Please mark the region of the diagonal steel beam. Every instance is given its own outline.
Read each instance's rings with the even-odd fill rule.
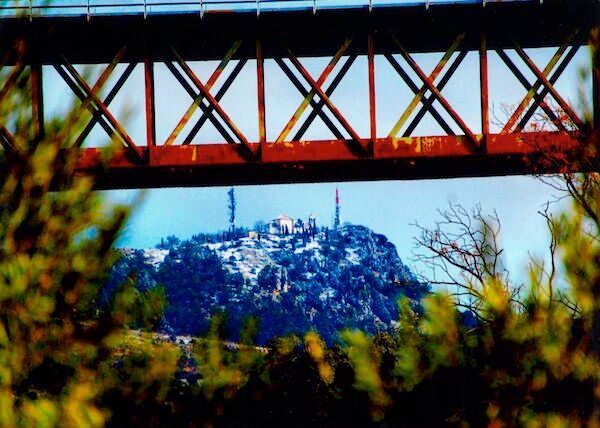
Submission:
[[[421,108],[417,113],[403,134],[403,137],[409,137],[420,122],[428,110],[432,109],[435,98],[432,94],[429,97],[425,99]],[[440,91],[444,88],[467,55],[467,51],[461,51],[451,64],[447,71],[442,77],[437,86]],[[451,129],[449,135],[454,135],[454,133]],[[435,110],[437,114],[437,110]]]
[[[299,92],[304,96],[308,96],[308,90],[304,88],[301,82],[287,65],[281,58],[274,58],[275,61],[290,80]],[[340,140],[344,140],[345,136],[338,130],[336,126],[331,120],[325,113],[324,111],[320,110],[318,114],[321,119],[331,132]],[[314,99],[309,103],[313,109],[316,109],[317,103]]]
[[[581,46],[580,44],[576,44],[571,47],[565,56],[560,64],[556,68],[553,73],[550,77],[549,81],[553,86],[562,74],[573,59],[575,55]],[[515,129],[515,132],[521,132],[525,127],[535,112],[537,105],[531,105]],[[548,88],[544,87],[538,95],[543,101],[549,93]]]
[[[549,82],[547,78],[539,69],[527,54],[523,50],[519,45],[515,43],[515,49],[517,53],[530,69],[538,79],[550,93],[559,105],[569,117],[577,127],[580,130],[584,129],[585,125],[578,116],[556,90],[553,85]]]
[[[103,71],[92,88],[92,92],[96,95],[100,91],[116,67],[121,61],[127,51],[127,46],[125,46],[120,49],[112,60]]]
[[[198,93],[188,82],[178,69],[170,62],[164,62],[167,67],[179,82],[192,99],[196,99],[198,97]],[[213,125],[228,143],[233,144],[237,143],[234,138],[233,138],[218,120],[214,115],[210,114],[206,116],[210,121]],[[200,103],[200,107],[203,112],[208,112],[209,107],[208,107],[202,102]]]
[[[325,92],[328,97],[330,97],[338,86],[350,68],[357,58],[357,55],[352,55],[347,59]],[[292,139],[294,141],[299,141],[310,126],[317,116],[319,111],[322,111],[325,104],[323,100],[319,100],[318,102]]]
[[[3,150],[12,152],[16,151],[17,147],[14,137],[11,133],[4,125],[0,124],[0,145],[5,149]]]
[[[196,110],[200,105],[204,97],[202,90],[199,95],[193,99],[193,101],[165,142],[164,145],[172,145],[177,137],[181,132]],[[238,50],[242,43],[241,39],[234,42],[209,78],[206,84],[206,88],[210,91],[226,67],[229,62]],[[185,63],[173,47],[171,49],[177,59],[178,63],[183,62]]]
[[[318,93],[313,89],[311,89],[294,113],[279,135],[276,140],[277,143],[283,142],[289,134],[314,97]],[[347,38],[322,72],[316,82],[317,87],[321,87],[329,76],[341,58],[344,53],[353,41],[349,38]]]
[[[223,97],[243,68],[247,62],[246,58],[240,59],[215,96],[215,101],[216,99],[219,103]],[[214,107],[210,104],[205,111],[204,108],[202,115],[190,131],[182,144],[185,145],[191,144],[193,139],[207,120],[213,117]],[[192,97],[194,98],[199,94],[196,94]]]
[[[123,46],[117,53],[100,75],[91,89],[93,94],[98,94],[112,74],[114,70],[127,52],[127,46]],[[91,120],[77,139],[75,143],[75,147],[80,147],[85,139],[87,137],[102,114],[97,108],[92,114],[92,118]],[[108,106],[118,91],[132,72],[136,64],[130,64],[107,97],[104,102]],[[110,135],[112,135],[112,130],[109,132],[107,127],[103,126],[106,132]],[[85,103],[90,102],[82,99],[83,104],[82,107],[85,108]],[[69,84],[68,80],[64,81]]]
[[[316,93],[320,99],[324,101],[328,108],[336,119],[350,136],[354,144],[353,143],[354,148],[358,149],[366,153],[367,149],[361,141],[360,137],[347,121],[341,113],[331,101],[321,88],[304,67],[293,53],[288,49],[288,58],[302,76]]]
[[[0,89],[0,102],[2,101],[9,91],[14,85],[25,68],[25,64],[23,62],[19,62],[13,69],[6,80],[4,84]]]
[[[437,99],[437,100],[456,123],[459,127],[477,148],[479,145],[477,138],[470,129],[437,88],[431,79],[425,74],[421,68],[404,48],[404,47],[397,42],[400,53],[405,60],[422,81]]]
[[[397,123],[402,126],[409,117],[406,113],[408,111],[412,112],[414,108],[419,102],[423,103],[423,97],[426,91],[421,92],[421,91],[402,67],[391,54],[384,54],[385,57],[415,95],[413,99],[418,101],[414,106],[410,105]],[[452,129],[438,111],[434,108],[432,102],[427,109],[442,128],[448,135],[455,135]],[[392,131],[395,137],[400,128],[396,129],[396,125]]]
[[[401,116],[393,127],[388,136],[391,138],[395,138],[414,110],[422,100],[428,88],[426,84],[424,84],[415,95]],[[458,35],[430,74],[429,78],[433,83],[452,56],[462,43],[465,37],[464,33]],[[392,39],[396,45],[402,49],[402,46],[396,37],[392,35]]]
[[[553,86],[572,60],[582,44],[578,43],[575,45],[571,46],[570,50],[563,59],[549,79],[549,81]],[[537,108],[535,105],[531,105],[517,126],[514,132],[521,132],[528,122],[533,115]],[[549,90],[545,86],[539,94],[539,96],[543,101],[548,94]]]
[[[63,66],[80,88],[85,95],[86,99],[82,102],[85,104],[93,103],[97,109],[101,111],[103,116],[131,151],[134,152],[137,157],[141,159],[139,154],[136,149],[137,147],[131,138],[104,104],[92,90],[92,89],[79,74],[72,65],[68,62],[63,55]]]
[[[108,135],[111,140],[114,141],[120,142],[115,132],[110,125],[105,119],[99,109],[91,103],[87,102],[87,97],[84,91],[78,86],[76,81],[59,65],[54,65],[56,71],[61,76],[63,80],[80,100],[82,103],[82,107],[88,110],[93,115],[99,114],[98,122]]]
[[[202,95],[214,109],[233,134],[239,141],[245,153],[244,154],[249,157],[255,157],[249,142],[243,134],[237,127],[211,94],[209,90],[199,79],[179,54],[173,49],[174,54],[178,64],[187,77],[188,77],[201,93]]]
[[[83,89],[79,87],[76,81],[59,65],[54,65],[54,67],[63,79],[72,90],[77,97],[81,100],[83,105],[93,114],[102,110],[93,103],[89,103],[87,94]],[[120,137],[107,120],[101,113],[98,122],[108,135],[111,140],[123,143],[124,142],[117,138]],[[143,163],[144,159],[141,154],[137,151],[135,147],[126,146],[129,150],[135,160],[136,163]]]
[[[554,111],[549,107],[544,98],[536,91],[534,91],[533,100],[535,101],[531,107],[534,113],[539,106],[544,111],[559,130],[566,131],[564,124],[559,120]],[[529,92],[533,90],[533,86],[505,52],[499,49],[496,51],[498,55],[525,89]],[[523,127],[527,124],[521,120],[519,124],[523,123]],[[510,128],[508,131],[512,132]]]
[[[137,64],[133,63],[130,63],[121,75],[111,90],[105,98],[103,102],[108,108],[124,84],[130,76],[134,70]],[[99,110],[95,110],[92,117],[90,121],[86,126],[77,139],[75,143],[75,147],[80,147],[102,115],[102,114]]]
[[[132,140],[116,119],[95,93],[92,92],[92,89],[70,63],[64,57],[63,59],[64,73],[71,78],[73,82],[78,86],[80,90],[77,94],[82,101],[82,104],[94,114],[97,111],[101,112],[103,118],[128,147],[135,150],[137,146],[133,142]],[[59,65],[56,69],[62,69]]]
[[[529,104],[539,89],[543,85],[539,78],[529,90],[519,105],[515,110],[501,131],[501,135],[510,132],[525,109]],[[571,42],[576,37],[576,32],[569,36],[553,55],[547,64],[543,72],[545,76],[549,75],[559,61],[562,56]]]

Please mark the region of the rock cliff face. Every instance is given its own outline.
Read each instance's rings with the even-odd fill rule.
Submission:
[[[292,333],[302,334],[309,330],[316,330],[329,342],[334,340],[338,331],[344,328],[359,328],[371,332],[389,329],[397,318],[397,299],[404,294],[418,307],[420,298],[429,291],[427,285],[420,283],[399,258],[395,247],[384,235],[378,234],[363,226],[347,225],[333,233],[318,232],[314,237],[293,235],[286,236],[262,235],[258,238],[245,238],[219,243],[202,243],[191,240],[172,245],[170,249],[123,250],[124,256],[115,267],[107,289],[107,294],[132,271],[137,272],[138,287],[143,289],[159,285],[164,285],[169,305],[164,316],[163,329],[176,334],[198,334],[206,330],[212,315],[219,312],[226,313],[231,337],[235,338],[249,316],[259,319],[258,343],[264,343],[274,336]]]

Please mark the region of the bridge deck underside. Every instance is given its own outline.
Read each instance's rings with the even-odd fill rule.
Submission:
[[[426,10],[423,6],[394,8],[372,11],[323,11],[315,15],[305,12],[291,12],[263,15],[224,13],[201,17],[197,14],[152,16],[147,19],[139,15],[79,17],[46,17],[32,20],[4,18],[0,27],[0,48],[3,52],[12,45],[14,39],[28,35],[36,47],[34,54],[37,61],[47,64],[56,63],[56,53],[64,54],[75,63],[105,63],[111,60],[115,52],[127,42],[130,47],[124,61],[140,62],[147,53],[156,61],[173,60],[169,47],[176,44],[187,61],[219,59],[234,40],[264,40],[264,54],[266,58],[281,56],[286,51],[282,46],[293,49],[297,55],[307,57],[334,55],[338,42],[352,33],[357,41],[348,52],[361,55],[367,53],[366,35],[371,32],[391,33],[400,37],[408,52],[437,52],[446,50],[449,40],[466,31],[465,49],[473,50],[479,49],[479,35],[483,30],[488,36],[488,47],[492,49],[512,47],[512,39],[517,39],[523,48],[559,45],[574,28],[588,29],[597,24],[597,7],[593,0],[547,0],[541,4],[537,2],[522,2],[488,3],[484,8],[480,5],[439,5]],[[391,41],[381,40],[374,49],[376,54],[390,53],[398,50]],[[236,54],[240,57],[256,57],[253,49],[244,47]]]

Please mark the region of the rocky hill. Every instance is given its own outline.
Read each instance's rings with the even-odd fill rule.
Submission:
[[[231,336],[234,340],[249,316],[259,320],[258,343],[264,343],[274,336],[293,333],[300,334],[312,329],[317,331],[329,342],[334,341],[338,331],[347,327],[354,327],[373,332],[389,329],[397,318],[397,299],[403,295],[409,297],[417,309],[421,297],[429,291],[427,285],[420,283],[399,258],[395,247],[384,235],[378,234],[363,226],[347,225],[335,232],[320,232],[311,237],[306,234],[281,236],[265,234],[217,243],[207,243],[197,239],[175,243],[167,249],[122,250],[123,256],[114,268],[104,296],[109,299],[112,290],[132,272],[136,272],[137,286],[143,290],[161,284],[165,288],[168,304],[162,329],[173,334],[198,334],[207,330],[212,315],[222,312],[226,314]]]

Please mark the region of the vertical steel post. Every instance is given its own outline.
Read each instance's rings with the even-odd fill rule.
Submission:
[[[31,79],[32,101],[32,106],[33,128],[34,138],[37,142],[44,138],[44,120],[43,97],[42,65],[36,63],[31,65]]]
[[[376,109],[375,86],[375,76],[374,53],[374,41],[372,32],[370,32],[368,36],[368,69],[369,91],[369,102],[370,124],[370,140],[371,152],[373,150],[377,136],[376,121]]]
[[[479,54],[480,64],[480,91],[481,113],[481,130],[482,134],[481,149],[486,150],[487,141],[489,133],[489,90],[488,71],[487,48],[487,36],[485,32],[482,32],[480,36],[480,50]]]
[[[257,39],[256,44],[257,76],[258,111],[258,126],[259,140],[261,147],[261,154],[262,152],[263,146],[266,142],[266,124],[265,101],[264,72],[264,60],[261,41]]]
[[[154,78],[153,62],[149,55],[147,49],[144,59],[145,92],[146,127],[147,143],[149,150],[156,145],[156,136],[155,113],[155,101]]]

